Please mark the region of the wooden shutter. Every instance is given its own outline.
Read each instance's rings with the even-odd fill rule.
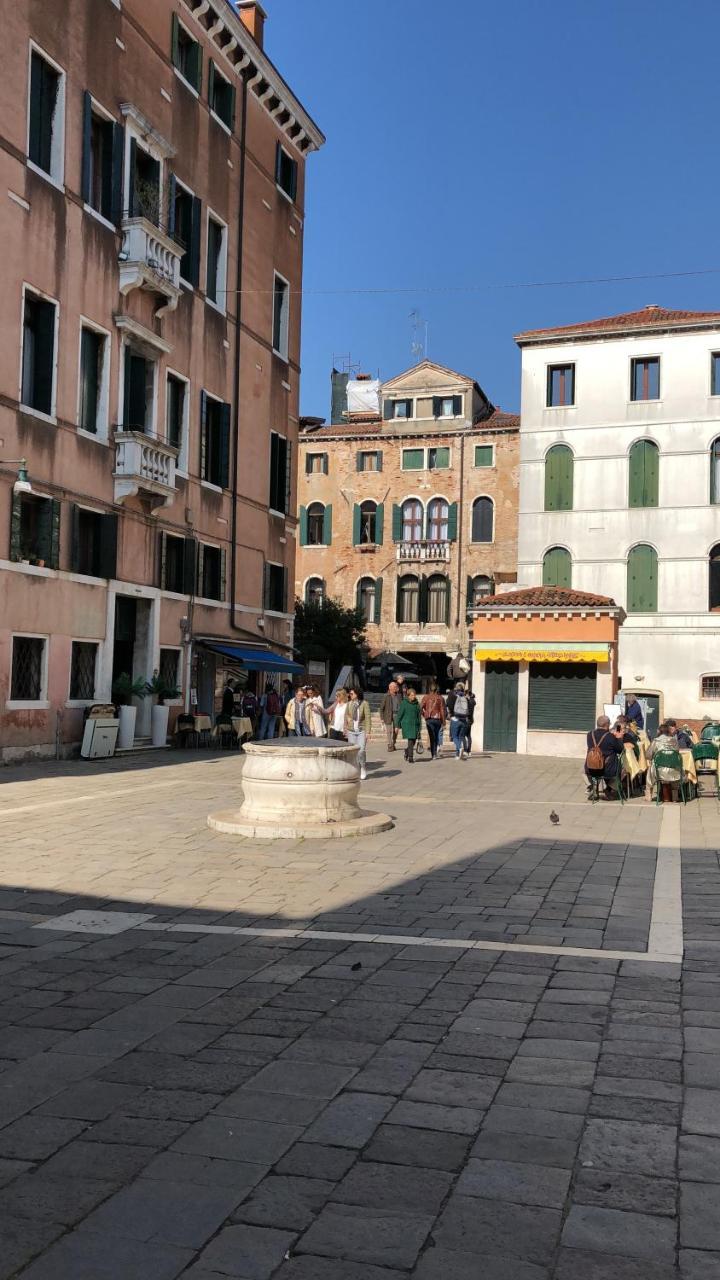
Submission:
[[[398,578],[396,582],[396,586],[395,619],[397,623],[403,622],[402,609],[403,598],[402,585],[403,578]]]
[[[384,503],[377,504],[376,513],[375,543],[379,546],[383,544],[384,524]]]
[[[332,504],[327,504],[324,509],[323,522],[323,544],[327,546],[331,545],[332,539]]]
[[[474,501],[472,509],[472,519],[471,540],[475,543],[488,543],[493,541],[493,507],[492,500],[485,496],[481,496]]]
[[[176,222],[175,207],[177,184],[175,175],[172,172],[169,176],[168,187],[168,205],[167,228],[168,235],[174,238],[176,227]]]
[[[382,597],[383,581],[382,577],[375,578],[375,589],[374,604],[373,621],[376,625],[381,623],[382,609]]]
[[[197,573],[196,590],[201,599],[204,595],[204,563],[205,547],[202,542],[198,542],[197,553]]]
[[[114,579],[117,575],[117,555],[118,517],[117,513],[108,513],[100,518],[99,541],[99,576],[108,579]]]
[[[183,590],[188,596],[193,596],[196,590],[199,550],[197,540],[191,537],[185,537],[184,542],[183,573]]]
[[[42,109],[43,99],[44,63],[40,56],[34,50],[31,57],[29,124],[28,154],[31,160],[35,163],[41,164],[43,157],[43,113]],[[44,167],[49,169],[49,157],[45,157],[48,162]]]
[[[418,621],[424,624],[428,619],[428,599],[429,595],[428,588],[428,580],[426,575],[421,575],[419,581],[418,616]]]
[[[207,394],[203,389],[200,393],[200,478],[207,480],[206,470],[207,458],[207,403],[208,399]]]
[[[191,226],[188,267],[188,280],[193,286],[197,287],[199,283],[200,273],[202,203],[199,197],[192,197]]]
[[[545,468],[545,510],[571,510],[573,505],[573,469],[574,461],[572,452],[568,446],[560,444],[552,447],[546,455]]]
[[[90,94],[86,89],[83,94],[83,113],[81,179],[81,193],[83,201],[87,203],[90,201],[92,123],[92,99]]]
[[[278,469],[279,437],[276,432],[270,432],[270,456],[269,479],[269,507],[272,509],[278,509],[279,496],[277,483]]]
[[[474,605],[474,580],[472,576],[468,574],[466,581],[466,606],[471,609]]]
[[[285,463],[284,486],[285,505],[283,509],[285,514],[289,513],[291,509],[292,471],[292,442],[289,440],[285,440]]]
[[[40,411],[50,415],[52,412],[56,310],[55,306],[45,300],[38,300],[36,307],[36,346],[34,407]]]
[[[71,538],[70,561],[70,570],[73,572],[79,572],[79,513],[80,509],[77,504],[72,504],[70,509],[71,513]]]
[[[282,147],[279,141],[276,144],[275,173],[275,183],[280,186],[282,159]]]
[[[403,527],[402,506],[398,504],[393,504],[392,511],[392,540],[396,542],[402,541],[403,535]]]
[[[305,458],[305,474],[308,475],[312,473],[312,456],[310,453],[306,453]]]
[[[711,444],[710,455],[710,503],[715,504],[720,503],[720,438],[718,438]]]
[[[327,475],[329,472],[329,458],[327,453],[322,453],[322,469],[323,473]]]
[[[158,577],[158,585],[161,590],[167,589],[167,533],[161,530],[159,534],[158,549],[159,564]]]
[[[21,559],[21,511],[22,501],[21,494],[17,493],[12,493],[11,511],[10,534],[10,560],[18,563]]]
[[[214,62],[210,58],[209,62],[208,77],[208,103],[213,111],[215,108],[214,99],[216,71]]]
[[[230,482],[230,442],[231,408],[230,403],[223,403],[221,407],[220,434],[220,486],[228,489]]]
[[[179,20],[177,14],[173,13],[171,19],[171,59],[174,67],[179,67],[180,62],[179,41]]]
[[[219,599],[223,602],[226,598],[226,548],[221,548],[220,551]]]
[[[445,625],[449,625],[450,618],[451,591],[449,578],[445,576],[444,583],[445,600],[444,617]]]
[[[383,404],[383,419],[388,420],[393,419],[394,415],[394,400],[385,400]]]
[[[197,91],[200,92],[202,87],[203,48],[200,42],[196,42],[193,52],[193,78],[192,82]]]
[[[627,573],[627,612],[657,612],[657,556],[653,547],[646,545],[640,545],[632,548],[628,556]]]
[[[381,450],[377,450],[376,453],[376,470],[381,473],[382,470],[383,454]]]
[[[586,732],[593,726],[596,715],[596,694],[597,666],[592,663],[531,663],[529,672],[528,729],[565,730]]]
[[[362,472],[364,468],[363,465],[364,455],[360,450],[356,454],[356,472]]]
[[[657,507],[659,495],[659,451],[654,441],[643,441],[644,447],[644,466],[643,507]]]
[[[236,103],[236,90],[234,85],[230,85],[229,91],[230,99],[230,106],[228,124],[231,131],[234,131],[235,125]]]
[[[262,595],[263,601],[263,609],[268,611],[271,607],[270,592],[270,567],[267,561],[265,561],[263,567],[263,591]]]
[[[125,130],[123,125],[113,122],[112,155],[111,202],[111,219],[117,226],[121,221],[123,214],[123,166],[125,142]]]
[[[137,144],[135,138],[131,136],[129,148],[129,167],[128,190],[129,197],[128,201],[129,215],[131,217],[139,216],[141,212],[137,198],[135,185],[136,181]]]
[[[548,550],[543,559],[543,575],[542,579],[543,585],[569,588],[571,584],[571,554],[564,548],[556,547]]]
[[[360,505],[356,503],[353,508],[353,545],[357,547],[360,543],[361,535],[361,510]]]
[[[440,416],[442,412],[442,397],[438,396],[433,396],[433,416],[436,418]]]
[[[645,506],[644,498],[645,480],[645,458],[644,441],[637,441],[630,447],[629,461],[628,505],[633,509]]]
[[[47,543],[47,554],[43,556],[47,567],[54,569],[59,569],[59,549],[61,502],[56,499],[47,500],[48,514]]]
[[[460,416],[462,413],[462,395],[453,395],[453,416]]]
[[[301,504],[299,515],[299,541],[301,546],[308,546],[308,522],[307,507]]]
[[[457,502],[449,503],[448,512],[448,537],[449,541],[455,541],[457,538],[458,512],[458,506]]]
[[[356,609],[360,610],[362,603],[362,586],[366,579],[362,578],[358,580],[356,585],[355,604]]]

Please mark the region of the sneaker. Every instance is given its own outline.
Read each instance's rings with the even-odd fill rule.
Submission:
[[[465,748],[463,748],[460,753],[460,759],[463,760],[466,758],[466,753],[464,749]]]
[[[363,767],[360,771],[360,779],[364,781],[367,777],[367,773],[366,771]]]

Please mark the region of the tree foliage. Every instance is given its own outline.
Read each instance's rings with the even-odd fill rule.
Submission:
[[[365,639],[365,621],[361,609],[344,607],[338,600],[327,598],[320,604],[296,600],[295,609],[294,648],[297,659],[306,665],[311,660],[329,660],[331,673],[335,675],[343,664],[358,665],[360,660],[360,647]]]

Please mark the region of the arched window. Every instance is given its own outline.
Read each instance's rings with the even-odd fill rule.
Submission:
[[[658,590],[658,573],[657,554],[653,547],[641,543],[630,550],[627,562],[627,613],[657,612]]]
[[[630,508],[658,507],[659,471],[659,448],[652,440],[639,440],[634,442],[629,451],[629,473],[628,504]]]
[[[305,602],[309,605],[320,606],[324,603],[325,589],[325,585],[323,579],[318,577],[314,577],[307,580],[305,591]]]
[[[428,505],[427,514],[427,536],[429,540],[434,542],[447,541],[449,534],[449,506],[446,500],[442,498],[433,498]]]
[[[711,550],[709,558],[709,599],[708,606],[709,610],[715,610],[720,609],[720,544],[716,544]]]
[[[572,451],[566,444],[556,444],[548,450],[545,460],[545,511],[571,510],[573,506],[573,472],[574,460]]]
[[[476,543],[489,543],[493,541],[494,508],[492,499],[486,496],[481,496],[474,500],[472,508],[472,525],[471,542]]]
[[[376,585],[375,580],[370,577],[362,577],[358,583],[357,590],[357,605],[361,612],[366,623],[372,623],[378,620],[376,617]]]
[[[564,547],[553,547],[546,551],[543,558],[543,571],[542,582],[544,586],[571,588],[571,580],[572,564],[570,552]]]
[[[467,578],[467,606],[469,609],[477,606],[483,598],[494,593],[494,585],[492,579],[486,575],[476,575]]]
[[[375,544],[377,541],[377,505],[374,501],[368,500],[360,504],[360,519],[359,544]]]
[[[324,539],[325,508],[322,503],[317,502],[310,504],[307,508],[307,545],[323,545]]]
[[[427,584],[427,622],[446,625],[449,621],[449,605],[450,601],[449,584],[447,577],[441,574],[434,574],[429,577]]]
[[[714,504],[720,504],[720,436],[712,442],[710,449],[710,502]]]
[[[419,579],[414,575],[404,575],[398,579],[397,594],[397,621],[403,623],[417,623],[419,619]]]
[[[406,542],[419,542],[423,535],[423,507],[419,499],[406,499],[402,506],[402,540]]]

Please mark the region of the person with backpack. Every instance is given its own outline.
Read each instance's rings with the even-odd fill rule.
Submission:
[[[277,720],[282,714],[282,702],[271,681],[267,681],[265,691],[260,699],[260,706],[261,712],[258,736],[259,740],[271,739],[276,736]]]
[[[613,784],[619,777],[622,756],[624,751],[623,730],[618,724],[611,730],[609,717],[603,715],[597,718],[596,729],[587,733],[587,751],[585,765],[585,772],[588,782],[588,798],[592,798],[594,792],[593,779],[603,779],[606,785],[604,800],[616,800],[616,791]]]
[[[450,736],[455,747],[456,759],[465,759],[467,754],[466,749],[466,742],[469,725],[470,703],[463,682],[459,681],[456,685],[454,691],[449,694],[447,700],[447,707],[450,714]]]
[[[432,680],[429,690],[422,699],[422,714],[427,727],[430,745],[430,756],[431,760],[437,759],[440,734],[446,719],[446,711],[444,699],[440,693],[436,682]]]

